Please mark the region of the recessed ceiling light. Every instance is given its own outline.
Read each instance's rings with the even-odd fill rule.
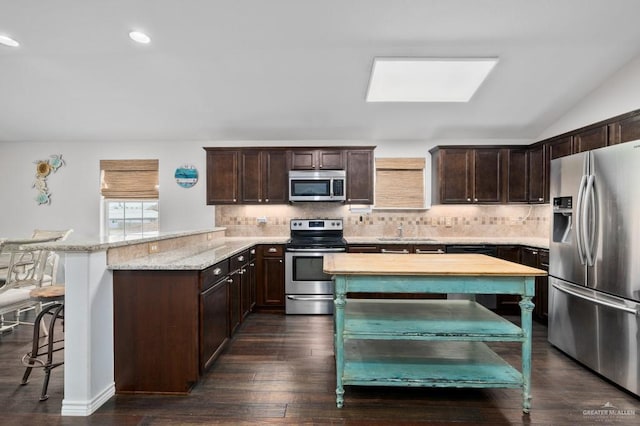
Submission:
[[[498,61],[498,58],[375,58],[373,66],[366,101],[371,102],[468,102]]]
[[[15,40],[7,36],[1,35],[0,36],[0,44],[11,47],[18,47],[20,44]]]
[[[142,32],[136,31],[132,31],[129,33],[129,37],[133,40],[139,43],[143,44],[147,44],[151,41],[150,37],[146,34]]]

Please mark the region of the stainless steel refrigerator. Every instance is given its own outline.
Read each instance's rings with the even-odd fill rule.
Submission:
[[[637,395],[640,394],[639,338],[640,286],[640,140],[568,156],[551,161],[550,190],[553,211],[550,250],[549,277],[549,319],[548,338],[550,343],[590,368]]]

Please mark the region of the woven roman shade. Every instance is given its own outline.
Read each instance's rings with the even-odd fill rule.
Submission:
[[[159,160],[100,160],[101,176],[101,193],[105,198],[118,199],[156,199],[159,197],[158,186],[158,169]]]
[[[375,166],[376,170],[375,205],[378,208],[424,208],[424,178],[425,158],[376,158]]]

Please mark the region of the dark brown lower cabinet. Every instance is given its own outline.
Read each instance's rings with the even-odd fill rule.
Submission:
[[[255,259],[251,260],[250,256],[247,251],[247,256],[246,263],[243,264],[241,268],[241,279],[240,277],[241,285],[241,321],[251,312],[254,303],[253,300],[255,293],[252,289],[253,282],[255,275],[255,266]]]
[[[285,308],[285,276],[284,253],[284,245],[277,244],[271,245],[261,245],[257,246],[257,293],[256,310],[275,312],[284,312]]]
[[[535,278],[535,296],[533,300],[535,305],[533,313],[534,318],[546,324],[548,316],[548,277],[544,276]],[[528,247],[522,247],[522,263],[528,266],[534,267],[539,269],[548,270],[548,258],[549,254],[548,250]]]
[[[200,337],[201,344],[200,348],[201,372],[205,372],[217,357],[223,348],[228,337],[227,334],[227,277],[224,278],[202,293],[200,297],[200,307],[202,314]]]
[[[502,315],[518,315],[520,312],[520,308],[519,303],[520,299],[520,295],[509,295],[501,294],[496,296],[496,312]],[[521,247],[518,245],[507,245],[503,246],[497,246],[497,257],[506,260],[516,263],[521,263]]]
[[[241,304],[241,277],[240,270],[235,270],[230,273],[227,280],[228,286],[228,319],[229,317],[228,326],[228,335],[229,337],[233,335],[240,324],[242,319]]]
[[[113,275],[114,321],[114,370],[116,393],[151,393],[186,394],[198,381],[201,375],[221,351],[227,341],[227,282],[228,260],[201,271],[143,270],[115,270]]]

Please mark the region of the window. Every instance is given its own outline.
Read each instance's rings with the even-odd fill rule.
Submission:
[[[158,200],[113,200],[105,199],[104,203],[105,207],[105,216],[106,220],[105,229],[105,235],[110,239],[118,239],[137,238],[145,236],[153,235],[158,233]]]
[[[159,230],[158,221],[158,160],[102,160],[100,164],[101,168],[101,193],[103,197],[103,216],[102,235],[111,240],[138,238],[157,234]]]
[[[424,208],[425,204],[424,172],[425,166],[425,158],[376,158],[375,208]]]

